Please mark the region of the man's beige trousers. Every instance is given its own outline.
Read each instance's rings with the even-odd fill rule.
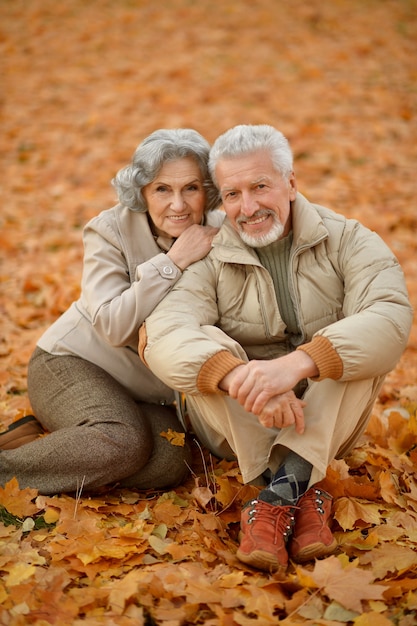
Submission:
[[[260,424],[256,416],[244,410],[237,401],[225,395],[217,394],[186,396],[187,412],[194,432],[201,442],[216,456],[229,459],[236,458],[245,484],[259,478],[268,469],[275,473],[284,460],[288,450],[292,450],[313,465],[310,486],[323,478],[331,461],[336,458],[343,458],[355,445],[366,427],[383,381],[384,377],[348,382],[341,382],[328,379],[318,382],[310,381],[303,398],[308,405],[304,408],[305,430],[302,435],[297,434],[293,426],[284,429],[266,428]],[[206,332],[237,356],[247,360],[242,348],[218,329],[205,327]]]

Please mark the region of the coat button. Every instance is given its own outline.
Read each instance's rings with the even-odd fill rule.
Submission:
[[[174,271],[172,267],[167,265],[168,266],[163,266],[162,271],[166,276],[171,276],[174,272]]]

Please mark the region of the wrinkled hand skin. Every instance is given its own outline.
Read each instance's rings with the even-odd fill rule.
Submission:
[[[237,400],[245,410],[254,413],[265,427],[284,428],[293,425],[299,434],[303,434],[305,426],[303,409],[307,405],[304,401],[297,398],[292,390],[298,382],[304,378],[317,375],[318,371],[312,359],[305,352],[297,351],[274,360],[264,361],[254,360],[236,367],[223,378],[219,386],[233,398]]]
[[[212,245],[212,240],[220,228],[209,226],[203,226],[195,224],[188,228],[180,235],[167,253],[171,260],[182,270],[183,270],[191,264],[205,257],[210,250]]]

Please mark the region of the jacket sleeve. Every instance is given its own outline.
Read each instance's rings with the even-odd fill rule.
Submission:
[[[92,324],[101,337],[113,346],[131,345],[136,350],[138,330],[141,324],[177,281],[182,273],[165,253],[161,253],[137,266],[134,276],[130,277],[125,256],[118,236],[113,227],[104,220],[93,220],[84,229],[84,258],[81,302],[91,318]]]
[[[206,258],[188,267],[184,272],[181,280],[158,306],[146,321],[140,332],[139,353],[142,359],[158,378],[171,387],[190,394],[205,393],[222,393],[217,385],[227,372],[248,359],[242,348],[216,327],[218,312],[216,300],[214,271],[210,259]]]
[[[396,258],[379,236],[353,220],[348,220],[348,225],[342,239],[342,244],[338,253],[337,267],[343,278],[345,295],[343,305],[343,315],[340,320],[321,329],[314,335],[309,343],[299,347],[312,357],[320,371],[316,381],[327,377],[345,381],[369,378],[384,375],[394,368],[405,349],[411,328],[413,315],[402,270]]]

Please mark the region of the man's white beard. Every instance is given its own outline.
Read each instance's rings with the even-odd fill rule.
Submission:
[[[273,224],[271,228],[267,233],[257,236],[251,235],[247,233],[242,229],[241,224],[246,220],[236,220],[239,227],[238,232],[243,242],[247,245],[253,248],[258,248],[265,247],[278,240],[281,238],[284,232],[284,226],[278,219],[275,213],[268,211],[267,213],[273,216]]]

